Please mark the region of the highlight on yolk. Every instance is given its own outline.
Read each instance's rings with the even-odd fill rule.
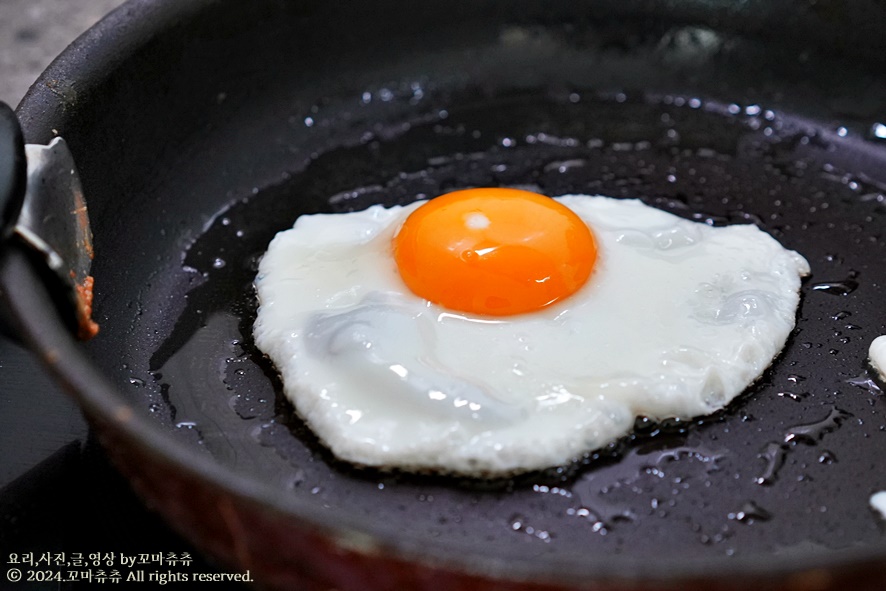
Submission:
[[[480,188],[457,191],[434,198],[414,211],[406,220],[393,240],[394,257],[402,279],[416,295],[453,310],[476,314],[500,316],[518,314],[539,310],[572,294],[588,280],[597,257],[596,241],[589,227],[569,208],[546,196],[516,189]]]

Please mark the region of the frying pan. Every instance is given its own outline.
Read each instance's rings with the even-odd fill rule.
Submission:
[[[29,343],[80,404],[111,457],[150,506],[210,555],[273,589],[838,589],[882,589],[886,581],[885,527],[867,501],[885,486],[886,426],[880,381],[866,366],[867,345],[886,330],[886,148],[880,139],[886,119],[884,6],[873,2],[546,2],[477,0],[470,2],[333,1],[131,0],[74,43],[43,74],[17,109],[27,142],[44,143],[63,135],[77,161],[94,229],[97,338],[78,344],[54,310],[53,298],[21,247],[7,243],[0,266],[5,296]],[[803,285],[797,329],[766,374],[723,412],[693,421],[638,422],[635,433],[569,467],[490,481],[357,470],[332,458],[282,399],[275,371],[252,344],[253,280],[257,261],[272,236],[306,212],[358,210],[372,203],[404,203],[464,186],[524,186],[552,195],[574,192],[630,197],[707,224],[754,223],[809,259],[814,273]]]

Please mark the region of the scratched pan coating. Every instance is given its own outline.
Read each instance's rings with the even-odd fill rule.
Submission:
[[[706,563],[741,572],[762,561],[822,556],[847,549],[886,550],[883,524],[868,506],[869,495],[885,487],[886,427],[881,387],[866,365],[867,346],[886,329],[886,149],[874,132],[886,90],[870,64],[854,56],[831,57],[708,24],[623,17],[574,20],[565,4],[547,13],[481,10],[465,21],[444,20],[419,34],[400,33],[402,17],[378,20],[371,35],[350,24],[334,45],[307,25],[332,22],[334,10],[311,5],[296,9],[268,1],[254,14],[235,17],[209,5],[183,29],[202,33],[183,43],[180,30],[129,59],[149,77],[161,79],[179,104],[142,103],[138,122],[124,98],[137,96],[121,73],[95,92],[114,101],[83,100],[68,126],[95,222],[96,313],[103,332],[86,350],[135,408],[200,457],[240,477],[265,483],[268,496],[311,507],[313,518],[360,524],[369,536],[439,557],[451,564],[509,563],[520,578],[560,570],[576,578],[621,558],[654,570]],[[504,480],[483,481],[358,470],[335,460],[292,412],[273,369],[252,344],[255,265],[271,238],[305,213],[353,211],[374,203],[403,204],[458,188],[483,185],[528,187],[549,195],[580,193],[639,199],[674,214],[716,225],[753,222],[808,259],[813,273],[803,284],[797,328],[773,366],[727,409],[707,418],[659,425],[640,419],[636,433],[574,465]],[[119,137],[130,138],[118,170],[107,168],[120,152],[86,150],[87,145],[118,145]],[[180,69],[171,74],[158,63],[183,46]],[[122,126],[113,132],[88,126],[101,115]],[[235,37],[239,51],[226,50],[219,30]],[[329,53],[292,58],[314,43]],[[32,91],[34,106],[47,91]]]

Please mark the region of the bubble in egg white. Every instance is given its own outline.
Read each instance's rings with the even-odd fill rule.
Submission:
[[[720,410],[762,374],[781,350],[795,323],[801,277],[810,272],[805,259],[753,225],[715,227],[689,221],[634,201],[585,196],[558,197],[594,230],[600,256],[589,282],[571,296],[539,312],[491,318],[447,310],[411,294],[399,276],[391,254],[391,240],[401,223],[420,203],[387,209],[376,205],[362,212],[301,216],[293,229],[277,234],[262,259],[255,283],[260,305],[254,327],[255,344],[269,356],[282,376],[285,393],[310,427],[339,458],[362,465],[483,475],[512,473],[565,464],[630,432],[636,416],[690,418]]]

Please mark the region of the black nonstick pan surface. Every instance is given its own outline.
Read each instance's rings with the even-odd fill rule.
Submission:
[[[867,365],[867,346],[886,329],[886,126],[886,80],[880,42],[866,34],[883,7],[744,5],[531,2],[409,3],[169,1],[133,0],[86,34],[45,73],[18,109],[28,141],[47,142],[56,131],[68,141],[78,161],[95,233],[96,318],[102,333],[61,362],[45,352],[48,316],[24,319],[63,381],[72,386],[136,488],[206,550],[255,571],[274,587],[300,576],[304,586],[403,588],[397,570],[372,570],[374,557],[451,574],[460,585],[621,588],[768,588],[827,589],[854,576],[855,588],[880,589],[886,580],[886,523],[869,506],[870,495],[886,488],[886,421],[882,383]],[[268,241],[304,213],[353,211],[374,203],[401,204],[470,186],[518,186],[553,195],[580,193],[632,198],[707,224],[755,223],[810,261],[796,330],[772,368],[728,408],[708,418],[660,423],[638,419],[636,433],[572,466],[490,481],[359,470],[332,458],[285,402],[275,370],[252,344],[253,278]],[[232,539],[223,541],[199,524],[226,516],[226,504],[183,515],[181,501],[194,481],[224,499],[321,535],[375,575],[359,582],[298,560],[299,547],[276,546],[279,557],[257,556],[250,542],[263,536],[260,522],[226,526]],[[151,482],[158,473],[129,461],[146,453],[180,486]]]

